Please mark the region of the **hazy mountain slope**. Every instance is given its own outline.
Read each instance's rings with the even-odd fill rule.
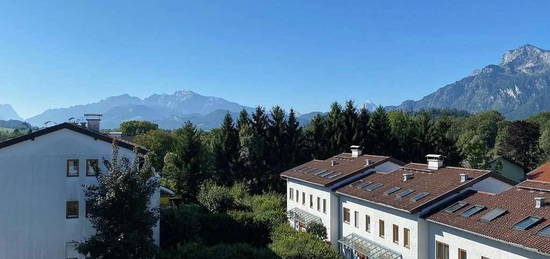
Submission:
[[[509,51],[504,55],[500,65],[489,65],[472,75],[439,89],[433,93],[417,101],[408,100],[396,107],[389,107],[390,109],[417,110],[429,108],[452,108],[474,112],[478,112],[486,110],[497,110],[510,119],[519,119],[546,110],[550,110],[550,52],[530,45],[526,45],[517,49]]]
[[[22,119],[12,107],[11,105],[7,104],[0,104],[0,120],[22,120]]]

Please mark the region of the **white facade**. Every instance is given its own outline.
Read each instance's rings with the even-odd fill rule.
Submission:
[[[339,196],[335,194],[334,189],[351,182],[359,178],[372,171],[390,172],[399,168],[398,164],[388,161],[383,163],[347,179],[332,186],[326,187],[291,178],[287,179],[287,211],[297,208],[315,216],[320,218],[322,223],[327,228],[327,240],[336,246],[339,235],[339,226],[340,222],[339,213]],[[326,211],[323,210],[323,203],[326,203]],[[295,195],[298,190],[298,201]],[[319,208],[317,205],[317,199],[319,199]],[[295,227],[293,222],[289,222]],[[304,202],[303,197],[306,198]],[[290,193],[292,190],[292,196]]]
[[[548,258],[550,257],[529,250],[528,248],[521,248],[515,245],[503,243],[503,242],[483,237],[479,235],[470,233],[450,227],[442,225],[438,223],[429,222],[429,257],[426,258],[436,258],[436,242],[440,242],[444,244],[448,245],[449,259],[459,259],[458,254],[460,249],[464,250],[467,254],[467,258],[481,258],[483,257],[491,259],[539,259]]]
[[[341,220],[340,227],[342,231],[341,236],[344,237],[353,233],[363,238],[373,242],[379,246],[390,250],[402,255],[403,259],[427,258],[427,222],[416,215],[383,206],[351,197],[340,195],[341,204],[340,213]],[[350,210],[350,219],[349,223],[344,222],[344,208]],[[404,232],[406,228],[409,232],[409,246],[405,247]],[[380,234],[380,220],[383,220],[384,232],[383,238]],[[393,229],[397,225],[397,242],[394,242]],[[369,232],[366,228],[366,215],[370,220]],[[355,216],[356,211],[358,215],[357,220]]]
[[[81,241],[92,234],[93,230],[85,214],[85,198],[82,185],[98,183],[94,176],[86,176],[86,159],[98,159],[102,171],[106,170],[100,162],[104,159],[110,159],[112,152],[112,144],[68,129],[61,129],[44,135],[0,149],[0,201],[0,259],[8,259],[19,258],[23,259],[84,258],[73,251],[74,241]],[[79,218],[66,218],[66,201],[79,201]],[[79,159],[79,177],[67,177],[67,163],[68,159]],[[131,159],[135,156],[132,150],[120,147],[119,155]],[[159,206],[160,195],[157,191],[152,200],[152,206]],[[154,233],[157,244],[159,240],[159,230],[158,225]]]

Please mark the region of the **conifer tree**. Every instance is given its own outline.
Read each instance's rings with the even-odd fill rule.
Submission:
[[[212,153],[214,176],[218,183],[225,186],[231,185],[234,181],[238,181],[238,172],[239,168],[238,164],[239,158],[239,139],[238,132],[233,122],[231,115],[227,113],[217,133],[213,136]]]
[[[371,135],[372,142],[369,146],[374,154],[385,155],[390,155],[391,141],[390,129],[389,122],[385,109],[380,105],[372,114],[369,124],[369,128]]]
[[[355,145],[360,144],[353,141],[355,141],[354,137],[356,136],[358,120],[357,108],[355,106],[353,100],[348,100],[345,105],[345,107],[342,113],[342,133],[343,131],[341,147],[340,145],[339,148],[341,150],[347,150],[351,145]]]
[[[176,154],[177,158],[173,167],[179,171],[173,174],[175,178],[176,192],[185,201],[191,202],[195,201],[199,186],[204,177],[203,173],[204,165],[204,148],[200,138],[201,132],[189,121],[184,124],[183,127],[175,131],[176,142],[174,148],[174,153]]]

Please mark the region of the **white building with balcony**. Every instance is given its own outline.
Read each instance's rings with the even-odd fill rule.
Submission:
[[[297,229],[305,229],[309,223],[314,221],[321,223],[326,227],[328,236],[327,240],[336,246],[339,235],[339,213],[340,201],[334,190],[363,176],[373,171],[390,172],[399,168],[403,163],[390,157],[384,156],[366,155],[362,153],[360,147],[356,146],[352,146],[352,152],[340,154],[324,160],[314,160],[297,167],[287,170],[280,175],[287,180],[287,211],[289,218],[290,224]]]
[[[0,143],[0,174],[2,178],[0,184],[0,259],[14,259],[86,258],[74,250],[75,242],[82,241],[94,232],[87,217],[83,184],[96,184],[94,165],[99,165],[101,171],[106,171],[101,160],[111,158],[113,137],[99,133],[98,128],[92,129],[70,123],[62,123],[27,135]],[[118,141],[120,155],[132,159],[135,155],[133,150],[136,146],[128,142]],[[159,207],[159,192],[152,198],[151,206]],[[159,242],[159,229],[158,224],[154,233],[155,241]]]

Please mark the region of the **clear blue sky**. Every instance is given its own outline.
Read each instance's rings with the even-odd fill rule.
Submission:
[[[140,97],[156,93],[171,93],[180,89],[189,89],[201,94],[218,96],[249,106],[279,104],[286,108],[293,107],[300,112],[327,110],[331,101],[343,101],[350,98],[359,103],[369,100],[385,105],[397,104],[407,99],[417,99],[448,83],[458,80],[485,65],[498,62],[505,51],[527,43],[550,49],[550,1],[314,1],[251,0],[247,1],[78,1],[0,1],[0,103],[9,103],[24,117],[35,115],[48,108],[93,102],[109,96],[127,93]]]

